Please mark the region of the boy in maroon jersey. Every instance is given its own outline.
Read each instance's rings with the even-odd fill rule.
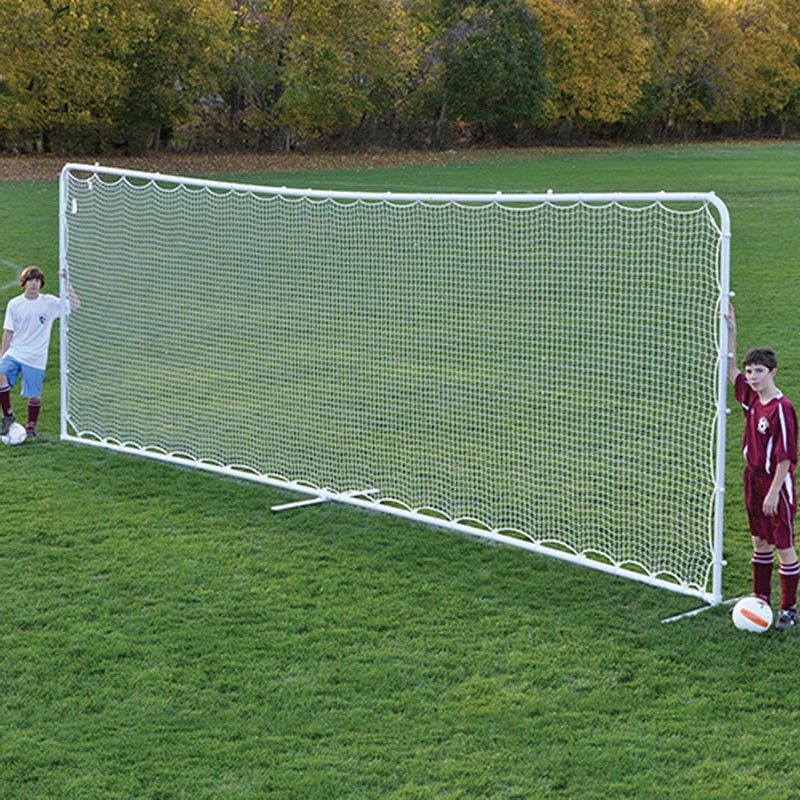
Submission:
[[[726,317],[729,331],[728,375],[734,386],[736,399],[743,408],[746,423],[743,438],[743,452],[746,462],[744,474],[744,496],[753,543],[752,576],[754,593],[769,603],[773,565],[773,546],[778,555],[781,592],[781,607],[776,623],[776,629],[784,630],[798,625],[797,598],[798,579],[800,572],[794,538],[794,522],[796,510],[795,471],[798,454],[798,428],[796,412],[792,404],[775,385],[777,362],[774,352],[768,349],[750,350],[743,360],[743,373],[736,367],[736,327],[733,306]]]

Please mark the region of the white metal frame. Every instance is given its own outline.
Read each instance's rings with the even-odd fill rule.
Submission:
[[[361,201],[492,204],[497,202],[535,204],[589,204],[694,202],[710,204],[718,213],[719,243],[719,339],[716,435],[716,465],[711,576],[711,589],[698,591],[691,587],[596,560],[459,521],[440,518],[395,504],[370,499],[371,490],[339,492],[309,486],[275,476],[257,474],[232,466],[196,460],[179,453],[168,453],[130,443],[90,439],[69,433],[66,413],[69,375],[68,352],[69,318],[62,314],[60,347],[61,361],[61,439],[246,479],[311,495],[311,499],[276,506],[274,510],[332,501],[375,510],[535,552],[675,592],[695,596],[712,605],[722,604],[723,534],[727,400],[728,331],[723,316],[730,298],[730,218],[726,204],[712,192],[543,193],[447,194],[307,190],[224,182],[68,162],[61,171],[59,197],[60,271],[68,270],[67,255],[68,234],[66,200],[66,181],[70,171],[145,180],[156,180],[214,190],[277,194],[288,197]],[[66,280],[61,276],[61,311],[66,311]]]

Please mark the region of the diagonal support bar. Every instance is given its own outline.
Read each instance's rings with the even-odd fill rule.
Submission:
[[[288,503],[276,505],[271,507],[271,511],[277,512],[314,505],[344,498],[348,498],[369,497],[378,493],[378,489],[368,489],[364,490],[354,490],[338,494],[321,494],[314,497]]]
[[[312,497],[308,499],[272,506],[270,511],[277,512],[328,502],[330,498],[322,496]]]

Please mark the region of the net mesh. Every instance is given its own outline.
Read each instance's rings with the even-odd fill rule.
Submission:
[[[370,488],[376,504],[399,504],[702,589],[708,581],[712,552],[717,386],[720,233],[712,213],[703,203],[559,203],[556,195],[549,202],[400,202],[285,196],[275,191],[225,190],[75,172],[65,181],[65,257],[83,306],[69,321],[66,419],[72,436],[156,451],[342,493]]]

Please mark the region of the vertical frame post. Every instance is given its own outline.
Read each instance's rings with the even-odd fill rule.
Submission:
[[[68,279],[61,274],[68,269],[67,250],[68,233],[67,228],[67,193],[68,169],[63,169],[60,175],[59,184],[59,291],[61,310],[59,343],[60,347],[60,435],[63,440],[67,434],[67,413],[68,365],[67,352],[69,316],[67,312],[67,291]]]
[[[728,328],[724,316],[727,311],[731,295],[730,286],[730,242],[731,234],[729,213],[726,206],[715,198],[714,204],[720,216],[720,226],[719,281],[720,285],[719,308],[719,344],[716,463],[713,554],[711,602],[717,604],[722,603],[722,575],[724,563],[723,546],[723,529],[725,494],[725,466],[726,456],[728,360],[729,351]]]

